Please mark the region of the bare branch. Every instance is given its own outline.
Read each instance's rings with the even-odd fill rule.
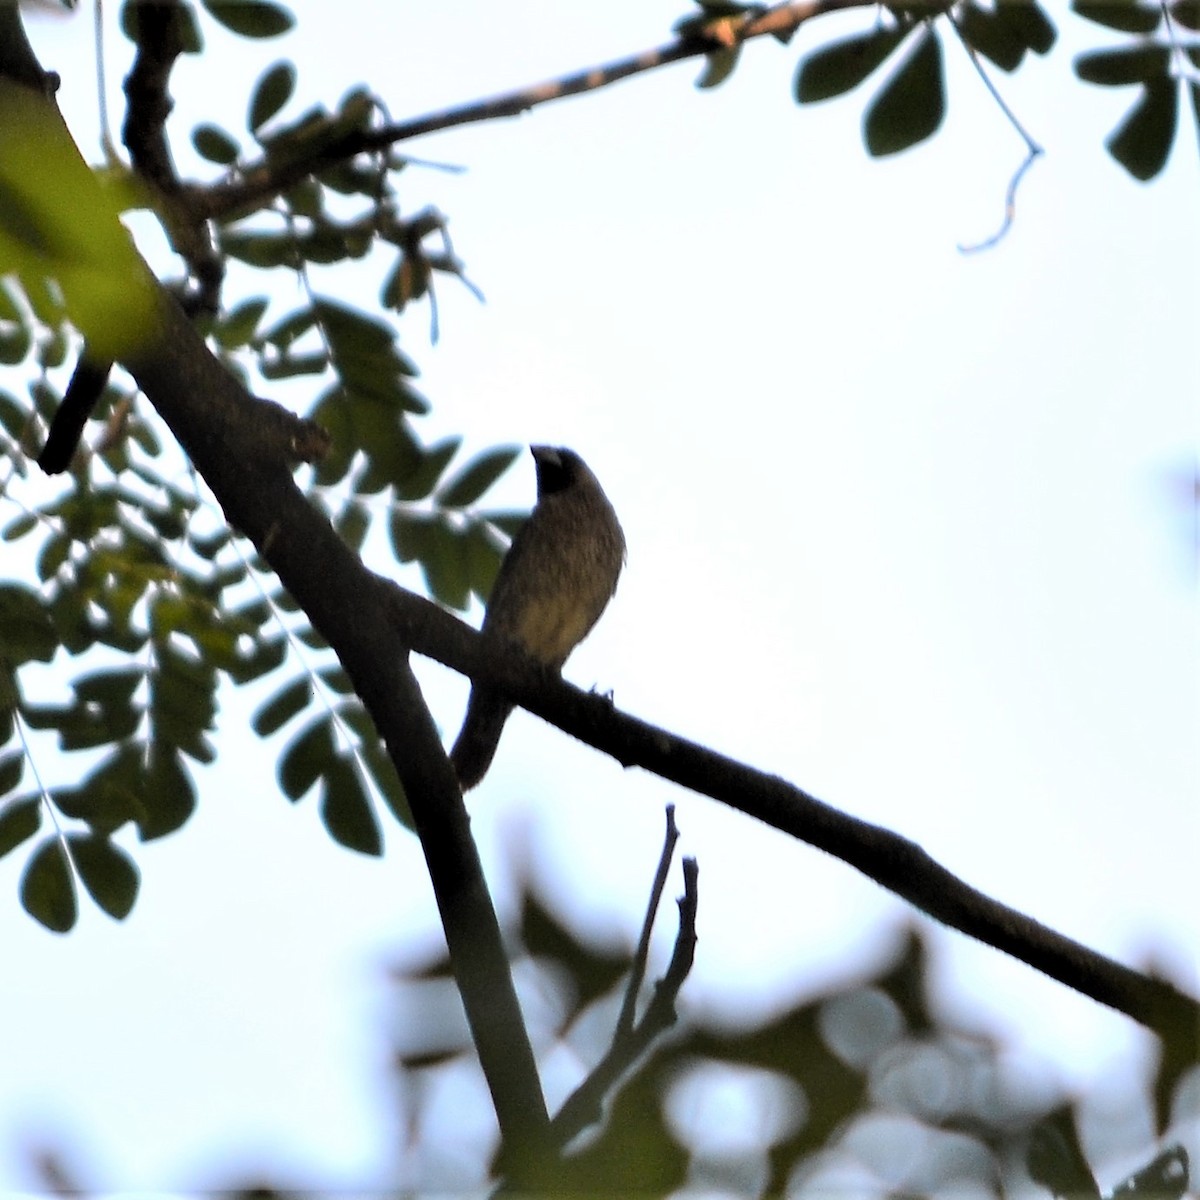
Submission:
[[[654,921],[666,883],[673,854],[679,835],[675,820],[675,806],[669,803],[666,807],[666,828],[663,845],[650,896],[621,1011],[616,1024],[616,1037],[628,1034],[633,1028],[636,1003],[644,979]]]
[[[1045,974],[1165,1036],[1183,1029],[1200,1030],[1200,1002],[1160,979],[1151,978],[1098,953],[969,886],[907,838],[837,810],[777,776],[767,774],[616,709],[610,699],[575,688],[545,668],[518,655],[485,648],[477,632],[432,603],[380,579],[390,596],[390,619],[400,627],[402,639],[414,649],[464,673],[502,688],[514,702],[627,766],[637,766],[719,801],[833,855],[942,923],[1009,954]]]
[[[678,900],[679,927],[671,960],[666,972],[656,985],[654,994],[640,1022],[624,1027],[625,1012],[623,1008],[610,1048],[589,1075],[569,1097],[551,1123],[552,1142],[561,1148],[580,1132],[601,1118],[604,1098],[662,1034],[677,1022],[676,999],[693,965],[696,940],[695,924],[698,905],[698,866],[694,858],[686,857],[682,861],[685,894]],[[673,846],[678,834],[674,829],[673,812],[669,808],[667,845]],[[654,889],[660,896],[661,890],[657,876]]]
[[[723,23],[720,37],[698,33],[684,34],[671,42],[647,51],[530,86],[367,131],[358,130],[306,158],[275,165],[265,158],[238,169],[236,176],[211,186],[193,188],[193,208],[206,216],[224,218],[253,211],[308,175],[361,153],[378,151],[422,136],[470,124],[522,115],[541,105],[601,88],[645,72],[767,35],[786,40],[806,21],[828,12],[855,7],[869,7],[874,0],[805,0],[777,5],[732,28]]]
[[[196,286],[184,297],[188,312],[217,312],[225,268],[222,258],[216,251],[205,216],[191,208],[189,192],[183,188],[175,169],[164,126],[174,106],[167,87],[176,60],[184,51],[184,12],[178,0],[158,0],[137,7],[138,48],[134,63],[123,84],[128,103],[122,136],[135,170],[150,184],[158,201],[157,208],[172,246],[188,265]]]

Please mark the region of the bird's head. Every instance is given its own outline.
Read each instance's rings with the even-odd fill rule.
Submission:
[[[534,445],[530,449],[536,465],[538,497],[544,497],[563,491],[575,483],[592,477],[589,469],[578,454],[568,448]]]

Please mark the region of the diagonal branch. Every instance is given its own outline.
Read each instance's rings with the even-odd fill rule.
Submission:
[[[193,210],[208,217],[226,219],[253,211],[311,174],[365,152],[377,152],[421,136],[471,124],[522,115],[543,104],[595,90],[672,63],[702,56],[767,35],[786,41],[805,21],[835,10],[871,6],[874,0],[800,0],[776,5],[756,15],[747,13],[740,23],[721,22],[720,33],[688,32],[657,48],[540,83],[370,130],[357,130],[309,156],[274,164],[267,157],[238,169],[236,177],[208,186],[193,187]]]
[[[1168,1037],[1190,1029],[1200,1033],[1200,1003],[1163,980],[1150,977],[1106,957],[971,887],[908,838],[837,810],[777,776],[772,776],[619,710],[606,697],[582,691],[530,660],[485,650],[478,633],[436,605],[375,577],[390,593],[390,616],[411,648],[454,669],[502,688],[516,703],[627,766],[638,766],[700,794],[707,795],[844,861],[939,922],[1009,954],[1054,979]]]

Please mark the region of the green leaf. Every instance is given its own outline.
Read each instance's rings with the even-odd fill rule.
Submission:
[[[795,81],[795,95],[799,103],[819,102],[850,91],[876,70],[899,45],[909,31],[903,26],[881,27],[837,41],[819,48],[801,60]]]
[[[227,254],[257,268],[266,269],[280,267],[294,267],[299,260],[295,237],[289,233],[278,233],[220,230],[218,237],[220,247]]]
[[[295,23],[295,17],[285,8],[268,0],[202,0],[204,8],[219,22],[232,32],[248,38],[261,39],[278,36],[289,31]]]
[[[940,125],[945,113],[944,81],[940,40],[933,28],[928,27],[913,49],[881,89],[868,108],[864,118],[864,139],[869,153],[876,157],[898,153],[930,137]]]
[[[1174,0],[1169,9],[1173,21],[1192,31],[1200,31],[1200,0]]]
[[[170,747],[152,743],[143,779],[141,798],[146,813],[137,821],[140,839],[149,841],[176,831],[189,819],[196,807],[196,795],[194,782],[181,756]]]
[[[501,544],[490,531],[489,523],[481,521],[471,525],[464,533],[464,541],[470,590],[485,603],[489,597],[502,561],[508,548]]]
[[[523,451],[520,446],[498,447],[480,454],[448,482],[439,489],[434,498],[436,504],[445,508],[463,508],[477,501],[508,468]]]
[[[123,920],[133,908],[139,885],[139,872],[128,855],[106,838],[87,834],[72,834],[67,837],[73,862],[87,890],[99,907],[115,919]]]
[[[350,760],[338,757],[332,761],[323,776],[320,813],[323,824],[334,839],[347,848],[367,855],[378,856],[382,853],[382,837],[381,830],[364,790],[359,774]]]
[[[32,345],[32,337],[30,331],[23,325],[17,325],[7,329],[0,329],[0,364],[7,365],[16,365],[24,361]]]
[[[1002,5],[993,10],[982,8],[974,2],[967,2],[959,11],[957,21],[959,30],[964,40],[975,50],[986,57],[1002,70],[1011,71],[1020,65],[1027,48],[1018,31],[1005,15],[1011,11],[1012,5]]]
[[[1111,29],[1132,33],[1147,34],[1156,30],[1161,22],[1162,10],[1160,5],[1145,6],[1125,0],[1116,2],[1112,0],[1073,0],[1071,7],[1074,12],[1088,20]]]
[[[1075,62],[1075,70],[1080,79],[1090,83],[1108,86],[1116,86],[1151,82],[1166,78],[1168,70],[1170,50],[1166,45],[1147,45],[1096,51],[1079,56]]]
[[[8,392],[0,390],[0,424],[14,440],[20,442],[28,433],[32,424],[32,414],[27,406],[22,405]]]
[[[59,640],[52,620],[45,604],[33,591],[16,584],[0,585],[0,653],[13,666],[33,659],[49,663],[58,647]]]
[[[391,514],[389,522],[389,533],[393,551],[397,561],[404,563],[424,559],[434,552],[437,541],[437,519],[427,514],[407,512],[396,508]]]
[[[326,714],[315,719],[287,747],[280,759],[278,769],[279,782],[287,798],[293,801],[299,800],[326,771],[336,756],[330,717]]]
[[[41,823],[42,803],[38,795],[14,800],[0,808],[0,858],[5,855],[37,832]]]
[[[4,528],[3,532],[0,536],[7,542],[19,540],[39,525],[39,516],[35,513],[26,513],[19,516]]]
[[[699,89],[711,89],[717,87],[731,76],[740,58],[741,43],[716,50],[705,56],[705,65],[696,85]]]
[[[1145,183],[1159,173],[1167,161],[1178,121],[1179,95],[1178,87],[1174,80],[1164,79],[1146,85],[1139,101],[1130,111],[1122,125],[1106,140],[1106,146],[1112,156],[1136,178]]]
[[[465,539],[460,532],[443,521],[434,526],[433,543],[428,554],[420,559],[427,586],[433,598],[448,607],[461,611],[466,610],[470,601],[470,567]]]
[[[192,133],[192,143],[198,154],[207,160],[222,165],[229,165],[236,162],[240,154],[240,147],[233,137],[215,125],[205,123],[196,127]]]
[[[24,772],[25,755],[23,751],[14,751],[0,757],[0,795],[6,794],[14,789],[19,783]]]
[[[289,61],[285,60],[276,63],[263,74],[256,85],[249,108],[248,128],[255,133],[284,107],[294,92],[297,76],[296,67]]]
[[[354,690],[349,676],[340,664],[335,664],[321,668],[317,673],[322,682],[334,692],[341,695],[351,695]]]
[[[54,932],[66,933],[74,926],[78,915],[78,906],[72,871],[62,844],[55,836],[43,841],[28,862],[20,883],[20,900],[24,909],[44,926]]]
[[[413,501],[424,499],[432,493],[447,466],[457,452],[462,442],[461,437],[452,437],[420,451],[418,462],[397,480],[393,480],[393,489],[398,500]]]
[[[214,330],[214,336],[223,349],[230,350],[239,348],[247,343],[253,336],[268,306],[268,298],[260,296],[248,299],[227,313]]]
[[[360,551],[371,522],[371,513],[364,503],[356,500],[349,500],[333,522],[335,530],[342,539],[352,550]]]
[[[376,735],[363,741],[360,748],[362,758],[388,808],[400,823],[409,830],[415,830],[414,820],[402,785],[394,766],[381,740]]]
[[[125,707],[130,704],[133,694],[147,675],[141,667],[130,667],[95,672],[80,677],[71,684],[80,701],[94,703],[109,707]]]
[[[1057,32],[1053,24],[1048,18],[1037,0],[1020,0],[1020,2],[1003,4],[1006,21],[1017,29],[1028,48],[1040,55],[1045,55],[1052,49],[1057,37]]]
[[[266,737],[276,732],[295,716],[307,707],[313,696],[312,681],[308,675],[302,675],[294,680],[258,709],[251,720],[252,728],[261,737]]]

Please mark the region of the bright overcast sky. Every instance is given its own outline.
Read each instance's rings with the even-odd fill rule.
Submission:
[[[1197,159],[1194,130],[1184,128],[1165,176],[1147,187],[1129,180],[1101,145],[1133,97],[1071,82],[1069,54],[1111,39],[1065,16],[1062,49],[1001,86],[1047,154],[1025,178],[1011,235],[991,253],[963,257],[955,247],[993,233],[1023,146],[949,42],[949,118],[933,143],[886,162],[868,161],[857,133],[866,94],[801,111],[788,98],[797,52],[829,31],[750,47],[734,80],[710,95],[695,92],[689,63],[499,124],[447,133],[410,148],[467,172],[410,171],[408,205],[437,204],[487,305],[443,282],[440,344],[431,348],[423,309],[399,327],[435,408],[423,436],[466,430],[471,447],[542,440],[575,446],[596,470],[624,522],[630,560],[612,608],[565,672],[574,682],[613,690],[618,706],[791,780],[833,804],[906,834],[971,883],[1099,950],[1140,966],[1153,953],[1197,986],[1195,563],[1186,484],[1195,467]],[[22,852],[0,864],[8,1039],[0,1085],[0,1189],[30,1186],[29,1144],[56,1138],[77,1150],[85,1181],[122,1189],[226,1184],[240,1168],[292,1171],[300,1184],[377,1185],[393,1167],[384,968],[408,936],[434,929],[432,902],[416,846],[392,824],[385,858],[367,862],[333,845],[320,828],[314,796],[292,808],[273,781],[275,753],[243,734],[249,702],[232,697],[197,817],[179,835],[134,851],[144,879],[134,914],[118,925],[90,908],[67,938],[36,927],[16,902]],[[701,861],[700,946],[687,1000],[694,1010],[761,1011],[792,980],[823,986],[863,965],[906,909],[842,864],[669,785],[619,767],[519,713],[471,807],[486,860],[503,881],[502,842],[515,841],[583,927],[632,940],[659,847],[664,803],[675,801],[685,849]],[[303,106],[366,80],[400,119],[665,42],[684,0],[620,0],[574,14],[547,3],[303,4],[297,33],[257,48],[207,27],[221,63],[182,61],[174,79],[177,132],[206,117],[240,133],[252,80],[277,57],[295,59]],[[998,1034],[1066,1084],[1094,1085],[1146,1050],[1128,1023],[992,951],[943,935],[938,970],[949,1012]],[[62,104],[89,154],[97,146],[91,13],[29,22],[42,64],[63,74]],[[431,666],[422,671],[437,717],[452,735],[466,694],[462,682]],[[129,51],[112,27],[106,50],[114,112]],[[532,501],[531,463],[521,459],[504,488],[513,504]],[[293,282],[278,277],[279,313],[298,300]]]

